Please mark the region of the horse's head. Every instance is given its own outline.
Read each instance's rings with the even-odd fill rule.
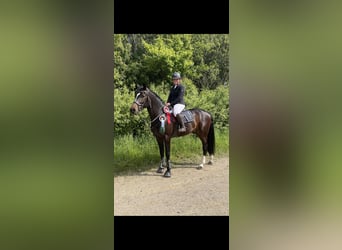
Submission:
[[[138,114],[144,108],[149,107],[150,103],[150,100],[148,94],[148,89],[145,85],[143,86],[139,86],[135,91],[135,99],[132,105],[131,104],[130,112],[133,114]]]

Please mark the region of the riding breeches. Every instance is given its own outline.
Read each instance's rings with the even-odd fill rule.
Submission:
[[[173,108],[173,112],[174,116],[177,116],[177,114],[181,113],[185,107],[185,105],[181,104],[175,104]]]

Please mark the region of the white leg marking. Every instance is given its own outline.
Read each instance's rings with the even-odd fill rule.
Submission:
[[[204,164],[205,164],[206,158],[207,157],[203,156],[202,161],[202,162],[198,167],[199,169],[203,168]]]
[[[214,155],[211,155],[210,158],[211,158],[208,163],[209,165],[210,163],[210,165],[214,163]]]

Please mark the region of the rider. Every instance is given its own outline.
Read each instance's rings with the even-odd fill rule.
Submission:
[[[173,106],[173,113],[175,117],[176,117],[178,122],[181,126],[178,130],[180,132],[185,132],[186,130],[182,117],[180,113],[184,110],[185,106],[184,97],[185,88],[181,83],[181,78],[180,73],[176,72],[172,75],[173,86],[171,87],[169,95],[167,101],[166,106]]]

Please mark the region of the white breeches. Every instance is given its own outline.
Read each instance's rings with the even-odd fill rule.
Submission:
[[[174,116],[177,116],[177,114],[181,113],[185,107],[185,105],[181,104],[177,104],[173,106],[173,112]]]

